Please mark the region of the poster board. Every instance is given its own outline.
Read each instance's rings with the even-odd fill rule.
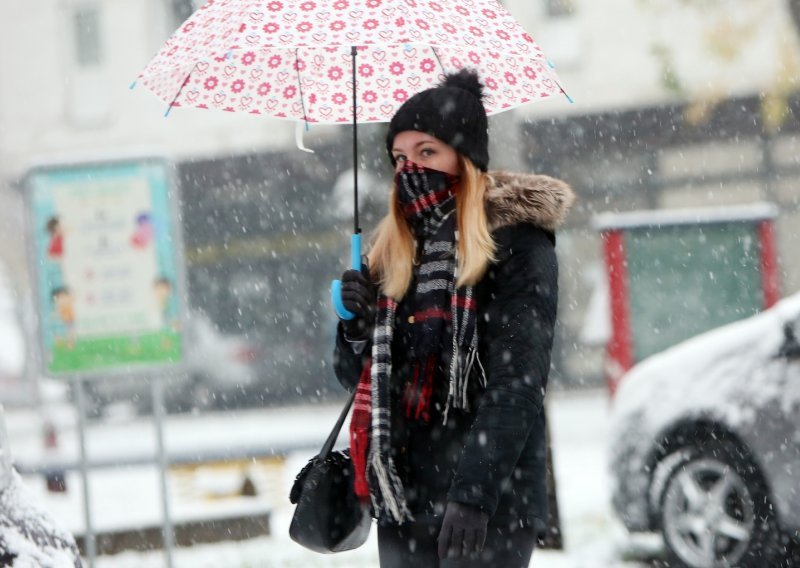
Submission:
[[[179,365],[183,359],[182,317],[183,279],[177,211],[177,197],[167,160],[147,157],[108,161],[41,165],[30,169],[26,178],[29,234],[33,258],[43,373],[50,376],[131,375],[149,368]]]

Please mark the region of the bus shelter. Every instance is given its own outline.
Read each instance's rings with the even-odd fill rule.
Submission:
[[[594,227],[601,235],[609,294],[610,336],[606,346],[605,375],[609,391],[613,395],[622,376],[637,362],[704,331],[750,316],[773,305],[780,296],[779,273],[774,224],[779,210],[771,203],[757,203],[741,206],[599,214],[594,217]]]

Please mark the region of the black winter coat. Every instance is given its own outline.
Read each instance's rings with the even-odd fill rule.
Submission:
[[[440,413],[428,422],[406,419],[398,403],[407,378],[403,342],[408,330],[404,301],[398,306],[392,357],[392,449],[411,512],[418,521],[432,520],[442,515],[447,501],[458,501],[489,512],[492,524],[519,523],[543,530],[547,516],[544,397],[548,377],[557,305],[558,273],[553,230],[561,222],[573,198],[568,186],[549,177],[494,174],[486,205],[496,249],[496,260],[475,288],[478,317],[479,356],[487,375],[486,389],[474,386],[470,394],[472,412],[451,411],[444,425]],[[345,339],[340,325],[334,357],[336,376],[348,390],[354,389],[370,346],[359,355]],[[378,522],[391,523],[390,518],[380,518]]]

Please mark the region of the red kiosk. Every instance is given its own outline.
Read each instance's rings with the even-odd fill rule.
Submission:
[[[780,298],[779,277],[774,225],[779,209],[768,202],[743,206],[598,214],[593,221],[602,238],[610,296],[611,336],[606,348],[606,378],[609,391],[613,395],[621,378],[634,364],[683,340],[713,328],[747,317],[773,305]]]

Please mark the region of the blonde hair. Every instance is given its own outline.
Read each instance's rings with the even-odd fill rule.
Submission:
[[[457,227],[459,234],[458,267],[457,287],[477,284],[485,273],[490,263],[494,261],[495,245],[490,233],[484,204],[488,177],[482,172],[466,157],[459,155],[461,178],[455,195],[456,203]],[[383,293],[396,300],[402,299],[411,283],[415,253],[415,240],[397,201],[397,188],[393,187],[390,197],[389,211],[376,228],[372,238],[372,245],[368,255],[371,277],[380,283]]]

